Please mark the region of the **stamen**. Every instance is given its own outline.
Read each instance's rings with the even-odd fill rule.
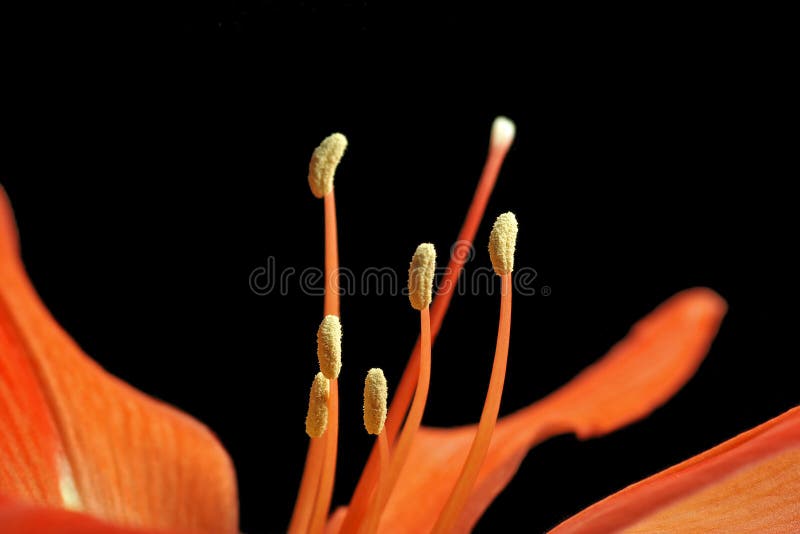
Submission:
[[[431,364],[431,345],[429,308],[426,304],[420,311],[421,335],[421,353],[418,382],[413,402],[405,425],[394,448],[387,473],[381,477],[378,486],[376,499],[371,503],[367,513],[368,517],[375,513],[378,517],[378,521],[405,464],[416,434],[420,426],[426,403],[429,388]],[[412,269],[409,273],[409,288],[414,285],[432,288],[435,268],[435,250],[432,244],[423,244],[418,247],[411,265],[419,265],[421,269]],[[412,285],[411,276],[419,276],[424,273],[428,279],[418,278]],[[417,303],[426,301],[421,294]],[[412,299],[412,306],[416,307],[414,299]],[[427,298],[430,303],[430,291]]]
[[[316,374],[311,388],[309,398],[309,405],[306,420],[306,433],[312,438],[318,438],[323,435],[327,427],[328,421],[328,402],[330,394],[329,380],[320,372]]]
[[[516,130],[512,121],[504,117],[498,117],[493,124],[489,149],[484,167],[463,224],[457,238],[455,248],[440,282],[436,297],[432,303],[430,311],[432,340],[437,337],[456,287],[459,276],[469,257],[469,248],[473,242],[498,176],[501,167],[513,141]],[[388,412],[385,432],[389,444],[393,443],[405,418],[415,392],[420,368],[421,338],[418,338],[402,376],[393,394],[393,399]],[[367,506],[369,497],[377,481],[378,467],[378,449],[374,447],[353,494],[347,514],[340,531],[343,534],[353,531],[353,526],[359,522]],[[510,122],[511,128],[503,122]]]
[[[340,133],[334,133],[323,140],[322,142],[314,151],[310,162],[308,180],[312,193],[318,198],[322,198],[333,190],[333,182],[336,169],[344,153],[348,143],[346,137]]]
[[[387,403],[388,389],[386,379],[382,370],[378,368],[373,368],[368,371],[365,381],[364,394],[364,422],[367,432],[374,435],[380,434],[383,430],[387,409]]]
[[[495,272],[499,275],[507,274],[513,271],[515,246],[518,232],[518,224],[515,216],[511,211],[500,215],[496,220],[490,234],[489,247],[490,256]]]
[[[435,268],[436,254],[434,246],[429,243],[423,243],[418,246],[410,264],[409,270],[408,281],[409,299],[413,308],[417,310],[422,310],[430,305],[432,298],[432,288]]]
[[[513,255],[517,232],[516,218],[509,212],[500,216],[495,223],[490,239],[490,250],[495,270],[502,277],[501,306],[496,349],[489,386],[477,431],[461,472],[450,496],[441,513],[433,530],[437,534],[448,533],[453,531],[479,473],[489,448],[499,412],[506,370],[510,336],[511,315]]]
[[[329,382],[330,392],[328,406],[328,431],[324,439],[312,439],[308,450],[300,487],[288,531],[293,534],[321,531],[330,506],[334,483],[338,440],[338,380],[334,379]],[[339,299],[337,227],[333,175],[348,143],[342,134],[332,134],[314,151],[309,168],[309,184],[316,197],[324,197],[325,249],[324,261],[325,277],[324,314],[338,316],[340,312]]]
[[[320,369],[323,375],[330,380],[334,380],[338,378],[341,368],[341,345],[342,331],[340,319],[335,315],[326,315],[323,319],[319,327],[317,335],[317,352]]]
[[[317,189],[318,196],[324,196],[325,244],[325,282],[324,315],[338,317],[340,313],[339,290],[338,242],[333,175],[347,145],[346,138],[340,134],[334,134],[322,142],[312,158],[310,169],[318,171],[321,187]],[[335,372],[330,384],[329,413],[329,430],[325,439],[324,455],[309,530],[312,534],[322,533],[329,512],[334,486],[338,444],[338,420],[339,416],[338,399],[338,374],[341,363],[338,370],[334,364],[329,371]]]
[[[365,381],[364,398],[364,421],[367,431],[378,436],[377,441],[380,463],[380,480],[387,476],[389,459],[388,442],[383,429],[386,416],[388,389],[383,371],[377,367],[369,370]],[[380,517],[380,509],[378,505],[384,498],[379,489],[386,486],[378,485],[379,490],[375,492],[369,514],[365,518],[359,533],[364,534],[374,534],[377,530]]]

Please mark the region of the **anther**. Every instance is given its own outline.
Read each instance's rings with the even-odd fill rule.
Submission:
[[[429,243],[423,243],[418,246],[412,259],[409,270],[408,283],[409,297],[412,307],[417,310],[421,310],[429,306],[432,300],[432,291],[436,260],[436,252],[434,246]]]
[[[330,392],[330,387],[328,379],[321,373],[317,373],[312,384],[309,397],[309,406],[306,421],[306,433],[313,438],[318,438],[323,435],[327,427],[328,421],[328,400]]]
[[[332,191],[335,172],[348,144],[346,137],[340,133],[334,133],[323,140],[321,144],[314,150],[309,166],[309,171],[308,180],[312,193],[318,198],[322,198]]]
[[[386,379],[382,370],[378,368],[373,368],[368,371],[365,381],[364,394],[364,423],[368,433],[377,435],[382,432],[386,417],[388,389]]]
[[[514,255],[518,229],[518,224],[515,215],[511,212],[507,212],[500,215],[496,220],[490,235],[489,244],[489,249],[491,261],[495,272],[499,275],[507,274],[513,271],[514,263]]]
[[[317,352],[320,369],[327,379],[333,380],[338,378],[341,368],[341,347],[342,329],[339,317],[334,315],[326,315],[323,319],[319,327],[317,335]]]

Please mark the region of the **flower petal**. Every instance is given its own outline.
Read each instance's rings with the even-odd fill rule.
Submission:
[[[143,529],[124,527],[105,522],[84,514],[53,508],[46,508],[8,501],[4,502],[0,498],[0,531],[4,534],[29,534],[33,532],[40,534],[195,534],[188,531]]]
[[[19,254],[13,218],[4,193],[0,187],[0,430],[3,436],[0,451],[0,493],[33,503],[75,509],[124,525],[157,528],[186,528],[204,532],[229,533],[238,532],[238,509],[235,476],[229,457],[209,430],[185,414],[138,391],[110,375],[92,361],[58,325],[41,302],[26,275]]]
[[[44,393],[39,384],[33,367],[27,356],[25,348],[15,330],[10,327],[9,314],[4,303],[0,299],[0,437],[0,494],[27,495],[32,501],[53,506],[64,506],[58,482],[63,476],[65,481],[69,481],[68,465],[62,443]]]
[[[640,533],[675,532],[748,532],[795,533],[800,531],[800,406],[695,457],[629,487],[595,504],[555,528],[552,533],[597,533],[621,530]]]
[[[555,435],[574,431],[581,439],[602,435],[644,417],[672,396],[692,375],[705,356],[726,311],[725,301],[710,289],[694,288],[675,295],[634,326],[626,338],[613,347],[607,355],[550,396],[499,421],[486,459],[467,505],[459,521],[458,532],[468,532],[492,501],[511,479],[530,448]],[[380,532],[423,532],[431,529],[459,474],[475,433],[475,425],[450,429],[424,428],[420,430],[408,460],[410,468],[403,472],[382,516]]]

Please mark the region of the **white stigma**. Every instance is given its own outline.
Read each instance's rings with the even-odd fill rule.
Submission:
[[[513,121],[503,116],[498,116],[493,123],[491,133],[491,144],[496,147],[502,147],[509,148],[515,137],[516,127]]]

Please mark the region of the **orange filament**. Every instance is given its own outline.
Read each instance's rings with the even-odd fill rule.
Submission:
[[[374,446],[368,460],[367,464],[363,470],[349,507],[345,518],[340,529],[339,534],[354,534],[363,522],[369,508],[372,504],[369,497],[375,493],[375,486],[381,484],[380,475],[379,471],[385,474],[385,470],[380,468],[380,464],[379,451]],[[382,435],[386,436],[389,430],[385,427]]]
[[[409,412],[408,418],[393,450],[388,470],[384,472],[379,481],[376,498],[367,511],[367,517],[374,513],[380,522],[380,515],[387,502],[405,464],[413,441],[420,426],[427,398],[429,388],[431,365],[431,337],[429,308],[425,307],[420,311],[421,325],[421,354],[418,381],[414,399]]]
[[[493,138],[481,176],[457,240],[458,245],[451,257],[431,305],[431,341],[435,341],[454,293],[458,278],[469,256],[469,248],[473,242],[498,176],[501,167],[510,147],[511,142],[497,143]],[[414,347],[401,379],[394,393],[387,417],[385,431],[389,445],[393,444],[407,412],[416,388],[420,369],[421,339],[418,339]],[[359,480],[340,532],[344,534],[355,532],[355,525],[359,524],[369,503],[369,498],[378,479],[378,451],[374,447]]]
[[[315,504],[308,533],[317,534],[323,531],[328,515],[333,491],[337,452],[338,438],[338,380],[330,380],[329,419],[328,428],[324,437],[325,442],[324,457]]]
[[[322,533],[328,514],[333,492],[337,457],[338,435],[338,379],[330,380],[329,415],[328,429],[324,438],[326,442],[318,489],[309,531],[313,534]],[[324,314],[340,316],[339,295],[337,230],[334,192],[332,191],[324,196],[325,228],[325,282]]]
[[[324,315],[333,315],[340,316],[339,293],[339,270],[336,211],[335,204],[334,192],[332,191],[324,196],[324,202],[325,234],[325,284],[324,307]]]
[[[388,487],[383,482],[388,475],[389,461],[389,455],[388,440],[386,436],[386,432],[382,432],[378,435],[377,444],[380,470],[379,471],[379,478],[378,489],[374,492],[369,511],[358,534],[376,534],[379,524],[382,507],[378,504],[385,500],[385,496],[382,492]]]
[[[299,491],[295,506],[288,529],[288,534],[299,534],[307,532],[311,516],[312,508],[316,495],[323,460],[325,444],[325,436],[318,438],[312,438],[310,441]]]
[[[289,528],[289,534],[301,534],[307,532],[321,532],[330,507],[335,475],[338,438],[338,380],[331,380],[328,410],[328,427],[326,433],[319,439],[311,439],[298,495]],[[334,191],[324,195],[325,243],[325,290],[323,315],[340,315],[339,296],[337,230]]]
[[[502,283],[501,306],[496,351],[487,395],[476,434],[460,475],[448,500],[432,532],[436,534],[451,532],[455,526],[476,480],[490,445],[492,436],[497,420],[504,383],[510,339],[512,282],[510,272],[501,276]]]

